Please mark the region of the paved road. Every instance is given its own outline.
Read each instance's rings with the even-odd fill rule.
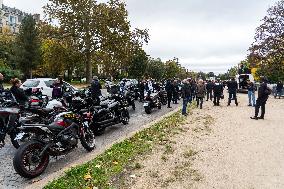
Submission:
[[[137,107],[136,111],[130,110],[131,117],[129,125],[124,125],[120,124],[109,128],[106,130],[105,134],[96,138],[97,144],[97,150],[109,145],[118,139],[123,137],[132,132],[138,130],[142,126],[156,119],[174,109],[179,106],[173,106],[173,109],[169,109],[163,106],[161,110],[154,110],[151,115],[147,115],[144,111],[142,103],[137,103]],[[9,140],[6,145],[6,146],[0,150],[0,189],[11,189],[22,188],[32,183],[33,181],[22,178],[15,172],[12,163],[13,157],[16,150],[13,147]],[[65,167],[69,164],[83,157],[87,153],[80,144],[79,147],[72,152],[64,156],[60,157],[56,160],[52,159],[45,173],[36,179],[39,180],[54,172],[59,170]]]

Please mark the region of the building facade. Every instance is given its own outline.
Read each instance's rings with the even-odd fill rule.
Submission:
[[[23,19],[29,13],[26,13],[18,9],[9,7],[4,5],[3,2],[3,0],[0,0],[0,33],[7,32],[14,33],[18,33],[19,31],[20,26]],[[38,14],[34,14],[33,16],[37,23],[38,22],[40,21],[40,15]]]

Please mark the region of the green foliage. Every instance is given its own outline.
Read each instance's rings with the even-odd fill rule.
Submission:
[[[163,62],[159,58],[157,59],[149,59],[146,70],[146,74],[145,76],[149,78],[152,78],[158,80],[162,80],[164,76],[165,72],[165,66]]]
[[[169,60],[169,62],[168,60],[165,64],[165,78],[168,79],[174,78],[177,77],[178,74],[180,70],[179,66],[178,66],[176,61]]]
[[[18,68],[23,72],[26,78],[31,77],[32,75],[32,70],[36,68],[40,61],[40,42],[38,36],[38,32],[35,21],[31,15],[27,15],[22,21],[19,33],[16,38],[14,50],[15,56],[14,54],[14,58],[17,68]]]
[[[248,58],[253,67],[258,67],[257,76],[262,75],[268,77],[269,80],[272,81],[284,80],[284,37],[283,33],[284,25],[283,18],[284,20],[284,0],[280,0],[273,6],[268,9],[267,14],[263,19],[263,23],[256,29],[255,41],[250,49],[250,54]]]
[[[137,49],[133,57],[128,70],[129,76],[131,78],[133,78],[142,79],[145,74],[147,68],[148,58],[148,57],[146,53],[143,49]]]
[[[101,188],[111,188],[111,184],[110,182],[111,178],[120,173],[124,170],[124,168],[131,164],[131,160],[148,152],[156,145],[167,140],[171,136],[176,135],[180,124],[182,124],[185,119],[185,117],[181,115],[181,112],[177,112],[155,124],[149,128],[137,133],[132,137],[114,145],[109,149],[102,154],[98,156],[93,160],[83,165],[73,168],[66,172],[64,176],[50,183],[43,188],[47,189],[58,188],[64,189],[79,188],[92,188],[96,187]]]

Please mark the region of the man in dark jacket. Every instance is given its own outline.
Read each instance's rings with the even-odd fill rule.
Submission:
[[[210,100],[209,99],[209,97],[212,102],[213,94],[213,87],[214,85],[212,81],[210,79],[206,85],[207,96],[207,100],[206,101]]]
[[[171,80],[168,80],[166,85],[165,88],[165,89],[167,93],[168,107],[168,108],[172,108],[170,105],[171,102],[173,97],[174,88],[173,84]]]
[[[229,95],[228,101],[228,105],[229,107],[232,99],[236,101],[235,102],[236,106],[238,106],[237,98],[236,93],[237,93],[238,85],[236,81],[235,82],[235,78],[232,78],[231,81],[230,80],[227,84]]]
[[[178,91],[179,89],[177,80],[174,80],[173,83],[173,88],[174,86],[173,90],[174,88],[173,93],[173,104],[178,104],[177,99],[178,101]]]
[[[143,81],[140,81],[138,85],[140,96],[140,101],[141,103],[144,99],[145,84],[145,83],[144,79]]]
[[[223,85],[218,78],[217,80],[214,84],[213,88],[214,96],[214,102],[213,100],[214,106],[220,106],[220,101],[221,97],[223,94]]]
[[[3,91],[4,91],[3,80],[4,80],[4,76],[0,73],[0,92]]]
[[[191,102],[192,95],[191,92],[191,88],[190,84],[188,80],[184,80],[183,83],[182,90],[183,106],[182,111],[182,115],[188,115],[186,111],[187,109],[187,105],[190,101]]]
[[[277,84],[276,89],[276,98],[278,94],[279,98],[280,99],[282,94],[283,88],[283,84],[280,80]]]
[[[264,119],[265,111],[265,106],[270,94],[271,94],[271,90],[267,85],[267,79],[265,77],[261,77],[261,82],[260,86],[258,90],[258,97],[256,102],[255,111],[255,116],[250,118],[253,119],[257,120],[260,119]],[[262,116],[258,117],[260,106],[261,108],[261,115]]]
[[[97,76],[94,76],[93,79],[91,86],[91,93],[94,100],[96,100],[96,104],[99,104],[100,102],[100,98],[98,98],[102,95],[101,91],[102,87],[101,84],[100,84]]]

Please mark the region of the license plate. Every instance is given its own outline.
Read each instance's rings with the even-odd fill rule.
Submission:
[[[144,106],[148,106],[150,104],[148,103],[144,103],[143,107]]]

